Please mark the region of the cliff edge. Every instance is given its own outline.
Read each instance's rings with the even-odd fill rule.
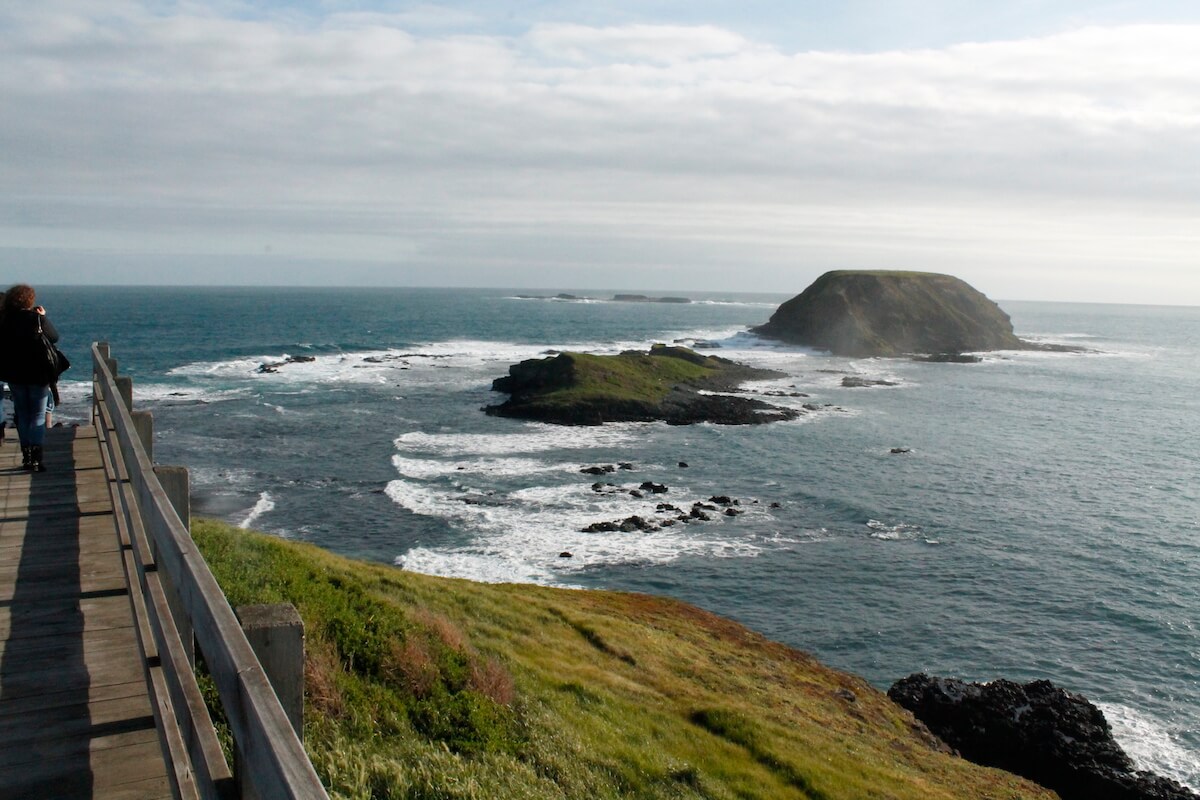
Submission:
[[[1011,320],[997,304],[962,280],[945,274],[899,271],[842,271],[826,272],[799,295],[781,305],[766,323],[751,330],[761,336],[829,351],[836,355],[860,357],[918,354],[946,354],[1009,349],[1026,349],[1030,346],[1014,335]]]

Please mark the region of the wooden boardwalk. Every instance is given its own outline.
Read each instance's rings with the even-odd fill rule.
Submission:
[[[147,688],[146,668],[138,642],[117,527],[96,433],[92,427],[51,429],[45,446],[46,473],[33,474],[20,469],[20,451],[13,430],[0,450],[0,798],[38,800],[88,798],[127,800],[171,797],[171,787]]]

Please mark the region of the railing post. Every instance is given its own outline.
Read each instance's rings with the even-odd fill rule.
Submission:
[[[154,470],[172,506],[186,529],[190,530],[190,481],[188,469],[182,466],[155,465]]]
[[[133,391],[132,378],[116,376],[114,371],[115,380],[118,392],[127,410],[132,412],[133,406]]]
[[[152,412],[146,411],[131,411],[131,417],[137,434],[149,459],[153,462],[153,448],[154,444],[153,429],[154,424]]]
[[[103,395],[100,388],[99,371],[99,366],[95,361],[94,356],[93,371],[92,416],[93,422],[98,418],[99,414],[98,409]],[[114,375],[116,368],[115,362],[112,361],[108,342],[96,342],[96,354],[100,360],[111,364],[111,368]]]
[[[246,637],[296,734],[303,742],[304,648],[304,624],[292,603],[281,604],[241,606],[235,612]],[[235,741],[235,771],[241,788],[243,800],[256,800],[257,796],[240,756],[240,751]]]
[[[187,467],[156,465],[153,469],[168,499],[184,527],[190,532],[190,482]],[[195,652],[194,631],[174,579],[168,570],[161,570],[159,575],[169,607],[189,662],[195,667]],[[157,546],[151,541],[152,548]]]

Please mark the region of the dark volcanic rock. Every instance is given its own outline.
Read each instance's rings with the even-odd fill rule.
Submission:
[[[1134,769],[1133,763],[1111,736],[1111,730],[1101,711],[1080,695],[1073,694],[1044,680],[1021,684],[1005,680],[985,684],[914,674],[895,683],[887,693],[891,699],[910,711],[936,735],[970,761],[1019,774],[1059,793],[1062,800],[1200,800],[1199,796],[1174,781]]]
[[[261,374],[277,373],[278,369],[289,364],[300,363],[310,363],[315,361],[317,357],[311,356],[286,356],[283,361],[273,362],[268,362],[260,364],[256,371]]]
[[[843,388],[862,388],[876,386],[894,386],[898,385],[896,382],[879,379],[870,379],[857,376],[848,376],[843,378],[841,384]]]
[[[976,355],[960,353],[938,353],[934,354],[913,356],[913,360],[918,361],[936,363],[978,363],[982,362],[982,358]]]
[[[958,278],[934,273],[880,271],[832,271],[821,276],[801,294],[781,305],[767,323],[752,330],[759,335],[849,356],[894,356],[917,353],[956,353],[1008,349],[1025,349],[1029,346],[1014,335],[1010,318],[991,300]]]

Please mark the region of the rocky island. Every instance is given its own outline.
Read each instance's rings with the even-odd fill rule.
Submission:
[[[800,411],[778,407],[759,400],[716,393],[732,392],[744,381],[780,377],[780,373],[739,364],[724,358],[702,355],[688,348],[654,344],[649,352],[630,351],[608,356],[569,352],[542,359],[530,359],[511,366],[508,376],[494,380],[492,390],[511,394],[507,401],[483,408],[489,414],[568,425],[587,425],[628,421],[665,421],[671,424],[710,422],[720,424],[756,424],[796,418]]]
[[[765,324],[751,330],[760,336],[829,351],[836,355],[859,357],[931,354],[942,356],[937,360],[953,360],[952,355],[980,351],[1028,349],[1038,347],[1016,337],[1009,316],[994,302],[962,280],[949,275],[902,271],[842,271],[826,272],[798,296],[782,304]]]

